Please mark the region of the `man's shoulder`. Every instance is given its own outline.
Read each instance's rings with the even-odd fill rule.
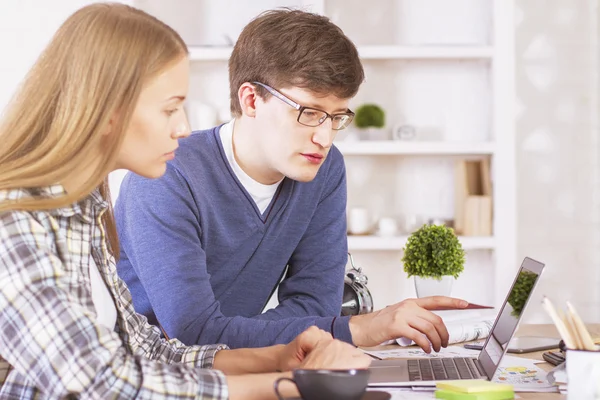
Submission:
[[[332,180],[336,182],[339,181],[340,177],[344,175],[345,171],[345,165],[343,156],[337,147],[334,144],[331,148],[328,154],[327,158],[321,167],[318,174],[316,178],[326,184]]]
[[[210,159],[214,158],[215,152],[219,152],[220,144],[218,137],[219,126],[210,129],[194,131],[187,137],[179,140],[179,147],[176,151],[176,157],[174,161],[174,165],[184,163],[190,160],[195,161],[202,158],[204,162],[205,155],[211,155]]]
[[[328,158],[332,159],[331,160],[332,165],[339,166],[343,166],[344,164],[344,159],[342,154],[338,148],[334,145],[333,144],[329,152]]]

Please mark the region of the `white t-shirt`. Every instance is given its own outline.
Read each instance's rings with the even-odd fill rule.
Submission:
[[[112,331],[115,327],[117,318],[117,313],[114,301],[102,277],[101,276],[97,266],[91,257],[89,269],[91,282],[92,299],[96,310],[98,323],[107,327]]]
[[[221,126],[219,133],[227,159],[236,176],[246,190],[252,197],[261,213],[262,214],[270,204],[274,196],[281,181],[275,183],[270,185],[266,185],[256,181],[247,174],[239,165],[235,159],[233,147],[233,132],[235,119]]]

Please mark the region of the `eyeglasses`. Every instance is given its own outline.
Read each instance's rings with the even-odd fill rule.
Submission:
[[[299,111],[297,122],[303,125],[313,127],[319,126],[325,122],[328,117],[332,120],[332,130],[341,130],[347,127],[353,119],[355,114],[349,110],[344,113],[330,114],[322,110],[309,107],[302,106],[287,97],[278,91],[267,85],[259,82],[251,82],[254,84],[261,86],[274,96]]]

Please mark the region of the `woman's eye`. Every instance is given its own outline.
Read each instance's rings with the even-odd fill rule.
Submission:
[[[165,113],[169,116],[170,116],[179,110],[176,108],[174,109],[166,110]]]

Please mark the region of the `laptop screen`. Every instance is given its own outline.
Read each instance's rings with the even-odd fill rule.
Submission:
[[[523,313],[545,265],[530,258],[525,258],[522,264],[500,311],[490,334],[487,339],[479,356],[479,360],[487,376],[491,380],[498,367],[510,341],[514,334]]]

